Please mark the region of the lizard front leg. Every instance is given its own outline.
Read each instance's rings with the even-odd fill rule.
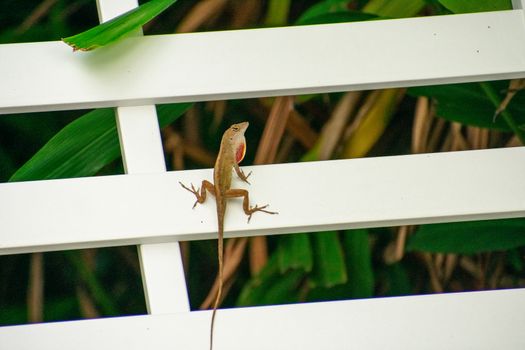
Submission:
[[[245,174],[242,169],[241,169],[237,163],[234,163],[234,168],[237,175],[241,180],[249,184],[248,177],[252,174],[251,170],[246,176]]]
[[[243,197],[243,209],[245,213],[248,217],[248,222],[250,221],[252,214],[258,211],[264,212],[270,214],[278,214],[278,212],[273,212],[264,209],[268,207],[268,205],[261,206],[255,205],[255,207],[250,207],[249,200],[249,191],[242,189],[230,189],[225,192],[225,198],[232,198]]]
[[[192,193],[196,196],[196,201],[193,206],[192,209],[199,203],[201,204],[205,202],[206,198],[206,190],[215,196],[215,190],[214,185],[210,182],[206,180],[203,180],[201,186],[200,190],[195,188],[193,184],[191,184],[191,189],[187,187],[181,182],[179,181],[180,184],[183,188]]]

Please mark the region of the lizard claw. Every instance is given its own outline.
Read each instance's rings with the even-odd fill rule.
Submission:
[[[254,205],[256,206],[250,208],[247,214],[248,214],[248,222],[249,224],[252,214],[258,211],[264,212],[270,214],[278,214],[278,212],[274,212],[266,210],[265,210],[268,206],[269,205],[265,205],[260,207],[258,205]]]

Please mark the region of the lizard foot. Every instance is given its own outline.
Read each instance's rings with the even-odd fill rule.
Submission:
[[[259,207],[258,205],[254,205],[256,206],[249,209],[248,220],[247,222],[249,223],[251,219],[253,213],[260,211],[269,214],[278,214],[278,212],[274,212],[266,210],[264,209],[268,207],[268,205],[266,205]]]

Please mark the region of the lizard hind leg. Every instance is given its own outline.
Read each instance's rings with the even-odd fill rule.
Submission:
[[[232,198],[243,197],[243,209],[245,213],[248,217],[248,222],[250,221],[252,214],[259,211],[264,212],[268,214],[279,214],[276,212],[266,210],[268,205],[261,206],[255,205],[254,207],[250,207],[249,200],[249,191],[242,189],[230,189],[224,194],[228,198]]]
[[[206,180],[203,180],[200,189],[195,189],[194,185],[191,182],[191,189],[186,186],[181,182],[179,180],[179,183],[183,188],[192,193],[196,196],[196,201],[191,209],[195,208],[198,203],[201,204],[205,202],[206,198],[206,190],[215,196],[215,189],[212,183]]]

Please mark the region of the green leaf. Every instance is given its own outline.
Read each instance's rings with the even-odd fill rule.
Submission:
[[[463,124],[505,131],[512,131],[504,119],[505,118],[498,118],[494,121],[494,114],[496,109],[478,83],[469,83],[465,84],[460,84],[416,87],[408,89],[408,93],[414,96],[426,96],[434,99],[437,103],[437,115],[449,121],[455,121]],[[519,125],[525,125],[525,93],[519,91],[508,106],[507,111],[513,115]],[[505,96],[508,85],[508,81],[502,81],[489,83],[501,96],[501,100]]]
[[[260,271],[258,275],[245,284],[236,303],[237,306],[270,305],[295,302],[299,301],[299,288],[300,284],[304,278],[305,273],[301,270],[289,270],[283,274],[279,274],[279,269],[278,254],[273,254],[264,268]]]
[[[373,19],[378,19],[377,15],[365,13],[357,11],[353,11],[348,8],[348,4],[352,1],[346,0],[341,1],[325,1],[315,4],[303,13],[296,22],[296,25],[304,25],[328,23],[337,23],[344,22],[363,21]]]
[[[279,271],[283,273],[290,269],[301,269],[307,272],[312,271],[313,259],[313,254],[308,234],[302,233],[301,234],[285,235],[279,237],[277,252],[279,267]]]
[[[348,272],[349,293],[351,298],[368,298],[374,296],[374,278],[372,266],[372,261],[368,233],[367,229],[359,229],[345,231],[343,237],[343,243],[346,259],[346,265]]]
[[[417,250],[421,251],[447,253],[467,254],[471,254],[483,252],[505,250],[525,246],[525,218],[518,219],[494,220],[466,222],[423,225],[419,227],[415,234],[411,236],[407,245],[407,250],[412,251]]]
[[[67,44],[73,47],[74,50],[89,51],[112,43],[135,31],[165,10],[178,0],[152,0],[144,4],[121,15],[99,25],[79,34],[62,39]]]
[[[362,10],[368,13],[375,14],[382,17],[397,18],[412,17],[418,14],[423,8],[426,4],[424,0],[371,0],[364,6]]]
[[[15,172],[9,181],[25,181],[90,176],[94,175],[105,166],[120,157],[120,150],[119,141],[113,109],[98,109],[90,112],[72,122],[65,127],[52,138],[27,162]],[[191,105],[189,102],[179,104],[163,105],[157,108],[160,126],[163,127],[180,117]]]
[[[312,235],[314,244],[314,268],[311,281],[314,286],[331,287],[347,282],[347,274],[342,247],[338,237],[338,232],[332,231],[314,234]]]
[[[490,11],[507,10],[512,9],[512,5],[511,0],[478,0],[474,1],[462,0],[438,0],[442,5],[454,13],[470,13]]]
[[[385,296],[394,296],[407,295],[411,294],[411,286],[409,277],[407,272],[404,266],[400,262],[392,265],[387,265],[384,271],[384,279],[386,283],[386,287]]]

